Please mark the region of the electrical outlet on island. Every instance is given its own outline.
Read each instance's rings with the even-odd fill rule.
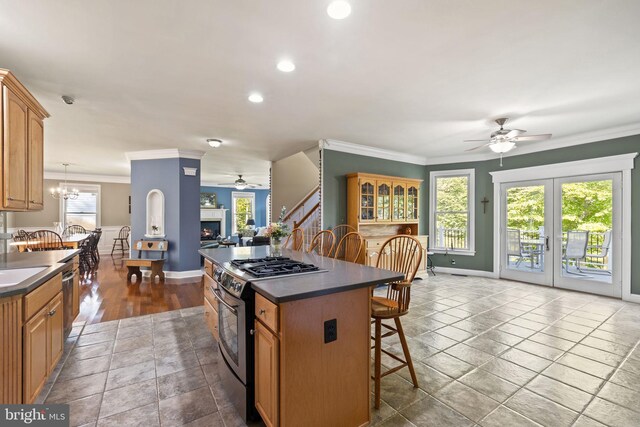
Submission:
[[[451,265],[456,265],[456,262],[454,258],[452,258],[451,261]]]

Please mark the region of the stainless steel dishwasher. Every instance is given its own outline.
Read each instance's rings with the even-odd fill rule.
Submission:
[[[69,267],[63,271],[62,276],[63,302],[63,314],[64,336],[65,338],[69,336],[72,328],[73,318],[73,283],[76,272],[73,268],[73,262],[69,262]]]

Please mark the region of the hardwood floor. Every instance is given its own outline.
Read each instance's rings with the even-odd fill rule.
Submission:
[[[81,280],[80,287],[80,313],[76,321],[85,321],[90,324],[142,315],[162,312],[203,305],[203,283],[201,278],[198,282],[171,284],[169,279],[166,284],[160,282],[152,283],[145,279],[142,283],[136,282],[128,285],[126,280],[127,272],[122,256],[117,255],[111,256],[107,254],[102,256],[97,270],[89,279]]]

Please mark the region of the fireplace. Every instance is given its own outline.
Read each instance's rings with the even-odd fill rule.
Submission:
[[[217,236],[221,235],[221,221],[201,221],[201,236],[200,241],[212,240],[216,240]]]

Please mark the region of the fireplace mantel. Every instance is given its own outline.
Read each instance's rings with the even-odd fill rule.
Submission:
[[[221,235],[225,236],[226,232],[226,212],[229,209],[201,209],[200,212],[201,212],[200,217],[201,221],[221,221]]]

